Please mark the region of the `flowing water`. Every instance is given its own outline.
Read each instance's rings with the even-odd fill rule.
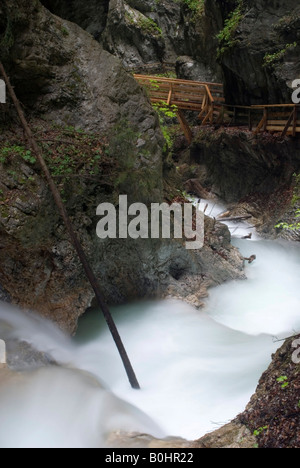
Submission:
[[[244,256],[257,255],[257,261],[245,267],[248,280],[230,282],[212,290],[205,309],[198,311],[183,303],[174,301],[142,302],[118,308],[112,311],[142,388],[139,392],[131,389],[108,331],[98,310],[88,313],[81,319],[77,337],[73,340],[66,337],[52,324],[31,314],[26,315],[3,304],[0,307],[0,337],[9,340],[17,339],[31,343],[34,348],[47,354],[65,367],[44,368],[23,374],[18,381],[9,382],[0,388],[0,447],[92,447],[103,446],[107,434],[113,430],[142,431],[160,437],[172,435],[195,439],[229,421],[244,409],[255,389],[262,372],[269,366],[272,354],[281,344],[278,340],[300,330],[300,290],[299,286],[300,260],[300,246],[296,244],[261,240],[250,225],[230,223],[229,227],[236,243]],[[214,216],[222,211],[223,206],[209,206],[207,213]],[[239,240],[252,231],[252,240]]]

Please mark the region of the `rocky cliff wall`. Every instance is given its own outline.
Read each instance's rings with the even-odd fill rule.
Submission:
[[[232,278],[243,277],[243,262],[239,254],[230,244],[230,235],[225,227],[206,221],[206,245],[200,252],[187,251],[181,241],[141,240],[112,240],[100,241],[96,236],[96,208],[102,202],[110,202],[117,206],[119,194],[127,194],[130,201],[149,203],[163,200],[164,142],[156,116],[146,96],[130,74],[126,73],[119,60],[110,54],[86,32],[76,25],[53,15],[38,2],[28,0],[6,1],[1,4],[1,54],[16,91],[22,102],[65,200],[76,230],[98,276],[107,302],[115,304],[142,297],[164,297],[169,295],[184,298],[199,308],[209,286]],[[0,261],[0,283],[14,303],[36,310],[55,321],[68,332],[74,332],[78,318],[92,302],[93,294],[85,279],[43,178],[31,154],[27,152],[23,133],[16,125],[16,116],[8,103],[8,115],[3,116],[3,131],[1,135],[1,163],[0,186],[1,191],[0,222],[1,238]]]
[[[51,0],[44,0],[44,4],[58,15],[77,23],[96,37],[108,50],[122,59],[124,66],[135,66],[161,61],[182,63],[181,55],[185,57],[185,66],[177,69],[181,77],[197,79],[217,80],[224,82],[227,102],[233,104],[252,104],[290,102],[292,81],[299,77],[300,64],[299,59],[299,33],[300,9],[297,0],[290,0],[286,2],[268,1],[231,0],[226,2],[222,0],[207,0],[200,2],[198,8],[194,3],[178,0],[111,0],[105,3],[88,0],[82,10],[81,3],[75,0],[71,2]]]

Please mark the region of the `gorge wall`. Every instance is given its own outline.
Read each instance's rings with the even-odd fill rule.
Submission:
[[[160,130],[157,116],[144,93],[130,74],[126,73],[120,62],[77,25],[54,16],[38,2],[28,0],[6,1],[1,4],[1,55],[16,91],[21,100],[58,183],[77,232],[102,286],[106,301],[114,304],[142,297],[164,297],[169,295],[185,299],[196,306],[201,307],[201,298],[207,294],[207,287],[234,278],[243,277],[243,261],[239,253],[230,244],[230,236],[226,227],[206,221],[206,244],[200,252],[187,251],[181,241],[141,240],[99,240],[96,236],[96,207],[103,202],[110,202],[117,206],[119,194],[128,194],[129,203],[136,201],[147,203],[163,201],[164,177],[168,176],[166,161],[165,143]],[[92,304],[93,294],[84,277],[40,171],[30,153],[26,152],[26,143],[22,131],[16,127],[16,116],[10,102],[2,117],[0,190],[1,194],[0,224],[1,234],[0,267],[0,283],[13,302],[39,312],[57,322],[65,331],[75,332],[78,317]]]
[[[82,9],[80,1],[68,1],[43,0],[44,5],[57,15],[75,22],[90,33],[103,45],[105,49],[118,56],[127,67],[159,62],[177,62],[179,72],[186,77],[201,80],[218,80],[224,82],[227,102],[233,104],[252,104],[290,102],[292,81],[297,78],[299,67],[299,32],[300,8],[297,0],[289,0],[285,2],[271,1],[229,0],[205,0],[198,3],[181,0],[113,0],[102,2],[88,0]]]

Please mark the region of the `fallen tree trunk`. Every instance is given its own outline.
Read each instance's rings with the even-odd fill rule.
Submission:
[[[78,238],[74,230],[61,197],[60,193],[55,184],[39,147],[28,124],[18,99],[3,66],[0,61],[0,72],[3,77],[12,100],[17,112],[25,133],[28,139],[29,146],[35,155],[39,163],[47,181],[55,202],[63,220],[70,237],[72,243],[75,249],[83,267],[86,275],[94,291],[98,303],[102,311],[109,328],[118,350],[131,385],[135,389],[140,389],[140,387],[126,351],[114,321],[108,307],[105,302],[96,277],[89,263]]]

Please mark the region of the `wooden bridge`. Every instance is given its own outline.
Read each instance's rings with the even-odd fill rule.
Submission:
[[[219,83],[214,83],[175,79],[165,78],[155,76],[141,75],[135,74],[135,78],[147,91],[152,103],[162,103],[175,109],[181,126],[188,142],[191,143],[192,139],[192,132],[183,111],[193,111],[198,112],[198,117],[202,125],[219,125],[241,127],[245,127],[257,134],[261,132],[267,132],[278,133],[283,137],[288,135],[295,137],[300,135],[300,105],[292,104],[259,105],[251,106],[243,106],[229,105],[225,103],[223,85]]]

